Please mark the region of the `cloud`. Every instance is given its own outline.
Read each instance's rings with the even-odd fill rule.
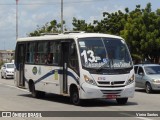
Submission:
[[[0,43],[0,49],[14,49],[15,43],[15,10],[14,6],[2,5],[0,8],[0,37],[1,37],[0,41],[1,45]]]
[[[18,12],[19,18],[18,16],[19,26],[19,37],[25,37],[27,33],[33,32],[37,27],[37,25],[42,26],[54,19],[58,22],[60,22],[61,16],[61,7],[60,0],[19,0]],[[133,5],[135,9],[135,1],[130,2],[129,0],[125,0],[127,1],[125,2],[122,0],[70,0],[63,0],[64,4],[64,19],[66,22],[66,27],[70,29],[72,29],[72,21],[74,16],[78,19],[82,19],[84,20],[88,23],[92,23],[94,19],[99,20],[103,19],[103,12],[107,12],[111,13],[119,10],[124,11],[124,8],[129,7],[130,9]],[[1,35],[0,43],[4,43],[4,41],[10,41],[8,45],[7,43],[5,49],[11,48],[9,49],[13,49],[15,48],[16,24],[16,11],[15,0],[0,0],[1,4],[13,4],[11,5],[1,5],[0,8],[0,37]],[[152,4],[158,8],[158,4],[155,2],[157,1],[152,0],[154,4]],[[0,44],[0,49],[1,49],[5,48],[3,44]],[[142,1],[141,0],[141,4],[145,3],[146,6],[146,2]]]
[[[12,21],[16,20],[12,18],[15,18],[15,12],[13,8],[11,7],[12,8],[3,7],[3,10],[1,7],[0,14],[1,17],[0,18],[0,23],[1,23],[0,27],[2,28],[8,26],[6,25],[10,26],[12,24],[13,26],[14,22]]]

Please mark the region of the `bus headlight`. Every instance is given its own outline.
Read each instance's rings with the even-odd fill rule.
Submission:
[[[96,84],[95,80],[94,80],[90,78],[86,75],[84,75],[84,78],[85,82],[90,83],[88,84],[96,85]]]
[[[128,85],[134,82],[135,80],[134,73],[130,79],[129,78],[126,84],[127,85]]]

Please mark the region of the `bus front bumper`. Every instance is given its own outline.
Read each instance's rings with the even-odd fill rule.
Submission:
[[[89,83],[84,83],[81,85],[80,94],[80,98],[83,99],[93,99],[104,98],[108,99],[123,98],[127,98],[134,97],[135,87],[135,83],[133,83],[124,87],[109,88],[105,87],[100,87],[88,84]]]

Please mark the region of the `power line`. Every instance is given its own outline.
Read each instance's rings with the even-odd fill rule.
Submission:
[[[49,3],[43,2],[35,2],[33,3],[19,3],[18,5],[56,5],[61,3],[59,2],[47,2]],[[107,0],[94,0],[90,1],[92,0],[88,0],[86,1],[80,1],[68,2],[64,2],[64,4],[72,4],[83,3],[87,3],[98,2],[102,1],[100,2],[105,1]],[[3,4],[5,3],[0,3],[0,5],[17,5],[15,3],[7,3]]]

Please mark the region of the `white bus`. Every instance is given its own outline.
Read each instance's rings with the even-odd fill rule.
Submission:
[[[118,104],[126,104],[129,97],[134,97],[135,87],[135,82],[134,75],[133,64],[130,53],[125,42],[121,37],[112,35],[96,33],[66,33],[68,34],[47,35],[36,37],[18,38],[15,53],[15,58],[16,74],[15,80],[16,86],[27,89],[31,92],[33,97],[44,97],[46,93],[52,93],[67,96],[69,96],[73,104],[78,105],[85,99],[96,99],[100,98],[111,99],[116,99]]]

